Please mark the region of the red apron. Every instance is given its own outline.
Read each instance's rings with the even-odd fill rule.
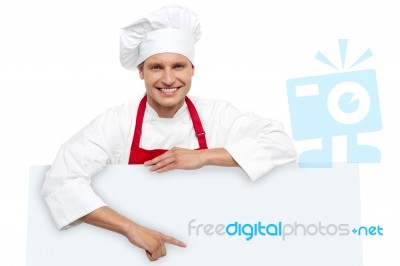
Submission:
[[[129,160],[129,164],[143,164],[145,162],[165,153],[168,150],[161,149],[147,150],[139,147],[142,130],[142,127],[145,110],[146,108],[147,96],[144,96],[139,105],[137,113],[135,129],[131,149]],[[193,124],[194,129],[198,140],[199,145],[199,149],[207,149],[207,145],[204,131],[198,114],[196,109],[191,101],[188,97],[185,97],[185,101],[187,105]]]

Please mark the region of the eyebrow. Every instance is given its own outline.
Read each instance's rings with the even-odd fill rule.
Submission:
[[[165,66],[166,64],[159,62],[156,61],[152,62],[148,62],[147,65],[148,67],[159,66]],[[184,61],[179,61],[174,63],[171,65],[175,66],[179,65],[186,66],[189,64],[188,62]]]
[[[147,65],[149,67],[156,66],[160,66],[163,64],[156,62],[148,62]]]

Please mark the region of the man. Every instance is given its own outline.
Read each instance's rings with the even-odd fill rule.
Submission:
[[[195,97],[187,97],[195,70],[194,63],[194,46],[201,34],[201,28],[196,15],[185,7],[169,6],[147,16],[124,28],[121,37],[121,62],[124,67],[131,70],[138,70],[140,78],[145,82],[146,94],[139,102],[133,101],[111,109],[97,118],[62,146],[52,166],[47,173],[42,193],[59,229],[64,229],[83,222],[111,230],[126,236],[131,243],[145,250],[149,260],[156,260],[166,254],[165,243],[186,247],[186,244],[174,238],[139,225],[107,206],[94,192],[90,186],[91,177],[110,164],[144,164],[150,171],[163,172],[175,169],[197,169],[206,165],[229,166],[240,166],[253,181],[275,167],[296,160],[296,155],[292,143],[278,123],[249,113],[241,113],[227,102],[203,99]]]

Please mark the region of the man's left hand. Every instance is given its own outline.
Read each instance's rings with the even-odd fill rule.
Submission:
[[[206,150],[194,150],[182,148],[174,147],[174,148],[155,158],[144,163],[145,166],[150,166],[148,170],[153,171],[160,173],[168,171],[175,169],[180,169],[191,170],[198,169],[206,165]]]

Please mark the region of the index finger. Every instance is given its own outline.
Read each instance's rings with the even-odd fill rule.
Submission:
[[[179,240],[173,237],[165,235],[163,235],[163,239],[165,243],[171,244],[181,247],[185,247],[188,245],[182,241]]]

